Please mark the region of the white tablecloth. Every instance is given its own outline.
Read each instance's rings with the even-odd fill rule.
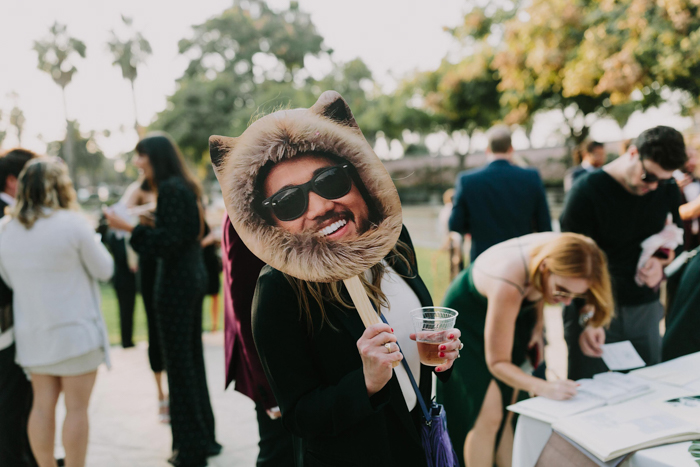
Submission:
[[[552,432],[549,424],[520,414],[515,433],[513,453],[513,467],[534,467]],[[619,467],[699,467],[688,452],[689,442],[684,442],[637,451],[623,462]]]

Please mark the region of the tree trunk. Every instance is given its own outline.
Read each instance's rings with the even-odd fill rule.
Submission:
[[[134,80],[130,80],[132,95],[132,100],[134,113],[134,117],[135,125],[134,127],[137,133],[139,139],[142,137],[140,128],[141,128],[138,122],[137,104],[136,102],[135,87]]]
[[[76,189],[78,188],[78,184],[74,154],[73,137],[73,128],[69,121],[67,113],[67,108],[65,92],[65,87],[62,87],[62,93],[64,113],[66,124],[66,138],[64,144],[64,153],[69,170],[71,179]]]

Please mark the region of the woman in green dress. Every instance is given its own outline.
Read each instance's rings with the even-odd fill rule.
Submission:
[[[562,401],[576,395],[576,383],[567,380],[547,381],[528,375],[520,368],[529,353],[535,366],[539,363],[543,345],[543,324],[542,313],[544,302],[555,304],[570,304],[574,298],[586,299],[585,316],[589,325],[580,343],[584,352],[589,356],[600,357],[599,347],[605,336],[602,326],[610,321],[614,309],[606,258],[592,239],[578,234],[546,232],[527,235],[497,244],[480,255],[472,265],[458,276],[447,291],[444,305],[459,311],[456,327],[461,330],[464,347],[448,382],[438,383],[438,401],[446,406],[449,435],[464,467],[492,467],[495,459],[498,467],[511,466],[513,429],[505,408],[518,399],[518,390]]]

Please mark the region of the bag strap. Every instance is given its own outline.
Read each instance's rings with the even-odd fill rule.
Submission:
[[[405,357],[401,362],[408,375],[409,379],[416,394],[417,398],[422,410],[425,420],[426,425],[430,426],[432,421],[430,414],[427,408],[424,400],[418,386],[414,378]],[[382,313],[381,318],[384,323],[388,325],[389,324],[386,319]],[[400,353],[401,351],[400,346],[397,341],[396,344],[399,348]]]

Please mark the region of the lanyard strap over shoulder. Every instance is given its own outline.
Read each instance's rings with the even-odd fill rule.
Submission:
[[[431,417],[420,391],[418,386],[414,378],[405,357],[401,362],[408,375],[409,379],[416,394],[417,399],[420,405],[427,425],[431,425]],[[384,315],[381,315],[381,318],[384,323],[388,325],[389,324],[386,319]],[[396,341],[396,345],[399,347],[399,351],[401,351],[400,345]]]

